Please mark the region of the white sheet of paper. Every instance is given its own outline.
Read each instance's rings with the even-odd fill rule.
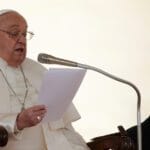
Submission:
[[[40,92],[39,93],[39,103],[47,106],[47,113],[43,120],[44,122],[51,121],[56,121],[60,119],[62,117],[66,110],[69,105],[73,99],[85,75],[86,71],[85,69],[81,69],[63,68],[53,68],[48,71],[47,71],[43,79],[43,80]]]

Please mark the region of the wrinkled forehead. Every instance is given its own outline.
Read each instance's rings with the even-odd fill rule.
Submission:
[[[16,11],[8,9],[4,9],[6,10],[0,10],[0,26],[3,26],[1,27],[13,24],[21,24],[19,23],[24,24],[25,24],[26,27],[27,25],[26,21],[23,16]]]

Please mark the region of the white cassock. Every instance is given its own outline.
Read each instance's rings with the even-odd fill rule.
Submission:
[[[9,133],[9,139],[8,143],[6,147],[0,148],[0,150],[89,150],[85,142],[81,136],[74,130],[71,124],[74,121],[79,120],[80,116],[77,111],[73,104],[71,103],[68,109],[64,115],[63,118],[57,121],[43,124],[39,124],[33,127],[23,129],[21,132],[16,132],[15,125],[16,118],[21,109],[21,105],[20,103],[14,94],[10,89],[7,84],[2,73],[2,71],[9,82],[11,86],[18,96],[21,101],[24,97],[25,91],[25,86],[23,77],[19,68],[15,68],[8,66],[4,60],[0,58],[0,70],[1,68],[0,75],[0,125],[5,126]],[[22,66],[25,76],[29,92],[25,101],[25,108],[33,106],[37,104],[37,98],[42,78],[46,70],[43,66],[32,60],[27,58],[23,63]]]

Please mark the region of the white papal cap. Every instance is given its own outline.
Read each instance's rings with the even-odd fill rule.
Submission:
[[[0,10],[0,15],[2,15],[9,12],[17,12],[15,10],[9,9],[4,9]]]

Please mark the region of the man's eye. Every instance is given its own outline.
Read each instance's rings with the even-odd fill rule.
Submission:
[[[17,37],[19,34],[19,32],[10,32],[10,36],[15,37]]]
[[[25,38],[27,35],[27,33],[25,32],[22,34]]]

